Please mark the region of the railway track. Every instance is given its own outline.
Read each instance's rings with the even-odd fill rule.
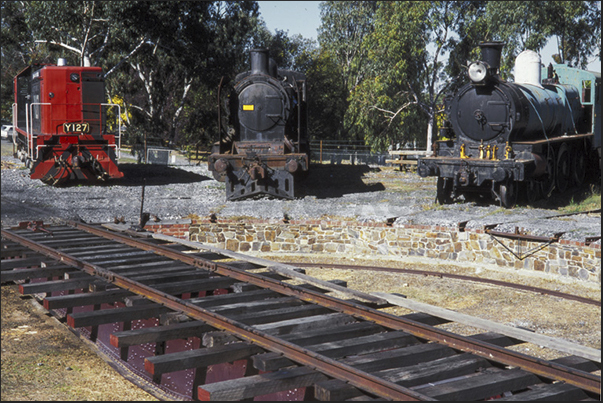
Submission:
[[[35,295],[49,312],[60,318],[144,380],[173,398],[208,400],[274,399],[279,400],[481,400],[494,397],[510,400],[560,399],[567,400],[600,400],[600,366],[600,362],[570,355],[549,362],[506,349],[523,341],[491,332],[464,337],[436,328],[449,320],[421,313],[397,317],[378,310],[389,305],[384,298],[347,289],[340,284],[323,282],[304,275],[303,270],[215,249],[164,236],[132,231],[119,232],[104,226],[70,222],[63,226],[45,227],[39,222],[2,232],[2,283],[17,282],[21,293]],[[333,290],[345,294],[346,300],[329,296]]]
[[[493,285],[500,287],[505,287],[546,295],[550,295],[569,300],[572,300],[586,304],[601,307],[601,301],[548,289],[503,281],[471,276],[461,275],[449,273],[425,270],[405,269],[387,267],[369,266],[364,266],[344,264],[312,263],[293,263],[297,266],[302,267],[319,267],[349,270],[359,270],[378,271],[382,272],[411,274],[423,276],[442,277]]]

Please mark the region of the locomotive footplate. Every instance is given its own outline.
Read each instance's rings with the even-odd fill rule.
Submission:
[[[423,157],[418,160],[418,172],[421,177],[436,176],[453,179],[456,187],[471,186],[482,186],[486,181],[503,182],[508,180],[517,181],[524,181],[532,178],[536,168],[535,160],[486,160],[482,159],[462,158]]]

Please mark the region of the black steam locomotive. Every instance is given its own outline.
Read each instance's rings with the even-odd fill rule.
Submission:
[[[440,132],[441,140],[435,142],[433,156],[420,158],[418,162],[418,172],[421,177],[438,176],[436,201],[441,204],[451,203],[457,196],[464,195],[465,199],[492,195],[504,208],[514,207],[520,190],[524,192],[528,203],[550,196],[554,190],[563,194],[569,187],[583,183],[590,163],[598,154],[600,175],[601,141],[601,75],[560,64],[542,67],[539,55],[532,51],[524,51],[517,57],[514,82],[505,81],[498,74],[503,42],[481,43],[482,60],[468,65],[469,82],[445,101],[448,118]]]
[[[255,49],[250,52],[251,70],[237,75],[229,98],[229,127],[225,130],[220,129],[220,141],[214,144],[209,160],[209,168],[217,180],[225,182],[227,199],[232,200],[259,195],[267,195],[279,198],[294,199],[294,179],[303,175],[309,170],[309,144],[307,134],[306,75],[296,72],[277,68],[276,63],[270,58],[268,49]]]

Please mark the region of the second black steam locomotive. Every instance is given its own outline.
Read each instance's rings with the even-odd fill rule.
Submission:
[[[225,130],[220,129],[220,140],[213,146],[208,165],[216,179],[226,183],[226,195],[229,201],[259,195],[267,195],[279,198],[294,199],[294,179],[304,175],[309,170],[309,145],[307,133],[306,76],[302,73],[277,68],[276,63],[270,58],[268,49],[255,49],[250,52],[251,69],[236,76],[229,100],[229,128]]]
[[[590,164],[598,155],[600,176],[601,140],[601,74],[572,68],[560,63],[543,69],[537,53],[529,50],[521,53],[516,59],[514,83],[503,80],[498,73],[503,42],[481,43],[482,60],[468,65],[469,82],[446,100],[446,112],[449,117],[440,133],[443,139],[436,142],[433,156],[418,159],[418,172],[421,177],[438,176],[436,201],[444,205],[462,194],[466,199],[485,194],[494,196],[504,208],[514,207],[520,189],[524,190],[528,204],[549,195],[555,190],[563,194],[571,185],[580,185],[584,180]]]

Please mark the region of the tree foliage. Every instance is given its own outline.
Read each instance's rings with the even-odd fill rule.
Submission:
[[[335,133],[329,133],[333,138],[348,139],[363,139],[364,135],[355,130],[357,115],[349,109],[352,94],[365,78],[368,69],[367,50],[362,44],[367,36],[373,31],[374,21],[374,15],[377,9],[377,2],[371,1],[328,1],[321,3],[321,25],[318,30],[318,41],[322,50],[328,54],[329,65],[323,63],[319,66],[328,67],[334,67],[338,70],[332,72],[338,75],[342,85],[342,89],[346,94],[345,105],[342,111],[343,115],[339,116],[340,125]],[[340,90],[335,93],[327,95],[340,96]]]
[[[128,131],[133,139],[142,137],[165,143],[169,142],[182,144],[215,141],[216,111],[215,93],[221,76],[231,76],[244,65],[246,51],[250,45],[251,34],[258,22],[258,7],[256,2],[239,1],[223,2],[147,1],[76,1],[72,2],[52,1],[2,2],[3,21],[2,71],[5,75],[4,60],[8,56],[22,67],[32,63],[55,63],[57,57],[65,57],[70,64],[83,65],[88,63],[104,67],[109,100],[118,94],[132,114],[131,126]],[[17,26],[22,34],[17,38],[13,33]],[[3,109],[8,98],[3,96]],[[10,41],[4,42],[5,32]],[[14,54],[20,49],[19,59]]]
[[[540,51],[550,39],[558,39],[560,60],[582,68],[595,53],[600,57],[600,2],[590,1],[571,2],[557,1],[517,2],[457,1],[432,1],[384,2],[326,2],[322,3],[322,25],[319,38],[321,48],[336,64],[343,89],[349,91],[344,110],[339,115],[340,131],[349,139],[362,138],[376,150],[382,150],[389,145],[412,142],[427,146],[437,127],[436,117],[441,109],[445,93],[453,91],[465,82],[467,62],[481,58],[479,43],[499,39],[505,43],[501,71],[504,78],[511,76],[515,57],[525,49]],[[374,12],[366,12],[369,5]]]
[[[500,40],[505,42],[501,71],[504,77],[511,76],[513,62],[518,53],[527,48],[540,52],[548,41],[558,44],[557,61],[582,68],[600,54],[601,1],[535,1],[531,2],[457,1],[325,1],[320,3],[321,23],[317,42],[282,30],[269,32],[254,1],[80,1],[2,1],[2,66],[2,120],[11,120],[12,78],[26,66],[33,63],[55,63],[58,57],[66,57],[69,64],[102,66],[106,76],[107,99],[119,99],[128,111],[128,131],[132,141],[152,140],[179,145],[208,146],[218,138],[218,87],[249,67],[249,48],[268,48],[279,67],[304,72],[308,79],[309,133],[318,139],[363,140],[379,151],[393,144],[414,142],[425,147],[437,128],[437,118],[444,94],[464,84],[467,62],[480,59],[479,42]]]
[[[510,1],[508,2],[488,2],[485,8],[486,20],[486,39],[504,41],[505,45],[501,69],[506,72],[511,70],[515,58],[521,51],[528,49],[539,51],[546,45],[549,40],[554,40],[557,44],[556,62],[584,68],[598,49],[600,58],[600,34],[601,18],[600,1]]]

